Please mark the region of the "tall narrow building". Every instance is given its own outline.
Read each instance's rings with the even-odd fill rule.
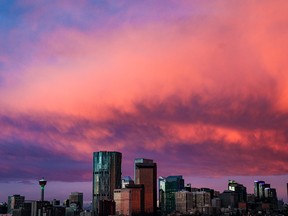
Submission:
[[[99,152],[94,152],[93,155],[93,210],[96,215],[100,215],[99,210],[105,200],[106,206],[111,200],[111,204],[113,201],[114,189],[121,189],[121,172],[122,154],[118,152],[113,152],[101,151]]]
[[[134,172],[135,170],[134,176],[135,184],[143,184],[144,186],[144,209],[145,215],[155,215],[157,211],[157,164],[152,161],[154,160],[140,158],[134,160],[135,167]]]
[[[176,210],[175,195],[175,193],[184,189],[184,181],[183,177],[179,175],[180,176],[176,176],[160,177],[159,180],[159,207],[162,213],[162,215],[166,215],[171,213]]]
[[[260,184],[266,184],[264,183],[266,182],[262,181],[255,180],[254,183],[254,194],[257,200],[258,199],[259,201],[260,197],[260,193],[261,195],[260,188]]]

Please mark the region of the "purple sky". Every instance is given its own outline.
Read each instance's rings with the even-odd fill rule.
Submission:
[[[264,180],[277,189],[278,197],[287,201],[286,188],[288,173],[288,63],[287,59],[288,41],[288,2],[283,0],[277,1],[263,0],[260,4],[255,1],[162,0],[132,1],[113,0],[101,1],[64,1],[1,0],[0,5],[0,190],[0,201],[7,201],[8,195],[17,194],[25,195],[27,199],[39,199],[40,191],[37,181],[44,176],[48,181],[46,192],[46,199],[65,199],[73,191],[84,192],[86,202],[92,199],[92,153],[102,150],[123,152],[123,175],[133,175],[133,158],[143,157],[154,159],[158,165],[158,175],[184,175],[185,182],[197,187],[211,187],[221,192],[227,188],[227,180],[233,179],[245,185],[252,194],[254,180]]]

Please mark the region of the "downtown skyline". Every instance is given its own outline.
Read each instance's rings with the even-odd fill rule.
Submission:
[[[118,151],[123,153],[122,176],[133,176],[133,162],[135,158],[150,158],[157,162],[158,176],[183,175],[185,182],[197,187],[206,186],[221,191],[227,189],[227,180],[232,179],[245,185],[249,193],[253,193],[253,180],[263,180],[269,182],[277,189],[278,198],[287,201],[286,186],[288,179],[288,79],[286,54],[288,49],[287,15],[288,3],[284,1],[239,1],[233,2],[226,0],[220,2],[202,1],[121,1],[56,1],[4,0],[0,2],[0,74],[0,201],[6,201],[8,195],[19,194],[24,195],[29,199],[36,199],[41,195],[37,181],[43,176],[48,180],[45,197],[62,199],[74,191],[84,192],[84,201],[92,200],[92,153],[98,151]]]

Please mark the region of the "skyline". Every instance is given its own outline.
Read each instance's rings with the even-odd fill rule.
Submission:
[[[92,153],[98,151],[118,151],[123,153],[123,175],[133,176],[133,159],[138,158],[150,158],[157,162],[158,176],[183,175],[186,183],[190,182],[197,187],[204,183],[209,187],[222,188],[230,178],[244,184],[251,193],[248,183],[258,179],[269,182],[277,189],[278,197],[287,201],[286,186],[288,179],[288,132],[288,79],[286,53],[288,49],[287,15],[288,3],[283,0],[276,2],[265,0],[260,4],[255,1],[233,2],[226,0],[220,2],[175,0],[163,1],[82,1],[40,1],[36,3],[30,0],[2,0],[0,4],[0,33],[0,62],[0,189],[0,201],[5,201],[12,190],[20,189],[17,193],[31,198],[40,196],[40,191],[32,189],[43,175],[48,181],[44,195],[49,197],[49,187],[56,197],[66,197],[74,190],[84,192],[84,199],[88,201],[87,192],[92,190]]]
[[[69,194],[73,192],[79,192],[83,193],[82,188],[85,191],[84,196],[84,204],[92,203],[92,188],[87,190],[87,183],[90,187],[92,182],[86,182],[79,184],[78,182],[74,184],[70,182],[52,182],[54,181],[48,183],[51,184],[51,189],[48,193],[48,198],[45,194],[45,200],[51,200],[60,198],[60,202],[63,202],[67,197],[67,191]],[[24,192],[31,192],[35,195],[26,197],[25,193],[19,195],[25,196],[26,200],[42,200],[42,187],[39,188],[39,183],[44,177],[41,179],[36,181],[24,182],[14,182],[16,187],[12,191],[9,187],[5,188],[1,188],[4,194],[8,192],[9,195],[19,194],[20,193],[16,192],[24,189]],[[196,178],[191,180],[194,182],[186,181],[184,176],[184,181],[185,185],[190,183],[192,188],[209,188],[220,192],[221,193],[228,189],[228,184],[231,178],[223,182],[223,178],[213,178],[214,183],[211,184],[211,178]],[[254,194],[254,182],[256,181],[255,179],[248,183],[248,185],[243,184],[247,189],[247,194]],[[280,183],[280,195],[284,197],[279,197],[279,192],[277,192],[278,200],[283,200],[284,202],[287,195],[285,186],[284,189]],[[254,177],[243,177],[245,178],[237,176],[235,183],[239,180],[248,181]],[[278,188],[273,186],[273,183],[276,183],[279,179],[271,177],[271,188]],[[269,177],[265,176],[257,178],[257,182],[259,180],[266,182]],[[158,175],[157,182],[157,189],[159,190],[158,186],[159,180],[163,178],[163,176]],[[61,194],[61,196],[57,198],[55,191]],[[24,186],[20,184],[23,184],[27,187],[23,188],[20,187],[18,189],[17,186]],[[5,202],[5,200],[0,200],[0,202]],[[202,183],[197,182],[201,179]],[[41,191],[40,196],[38,195],[39,191]],[[122,179],[126,176],[122,175]],[[16,193],[9,193],[13,191]],[[134,176],[128,176],[133,178]],[[94,152],[93,154],[99,152]],[[135,160],[140,158],[135,158]],[[236,179],[234,177],[233,181]],[[60,187],[62,189],[59,191]],[[285,194],[283,196],[282,192]],[[165,178],[169,176],[164,177]]]

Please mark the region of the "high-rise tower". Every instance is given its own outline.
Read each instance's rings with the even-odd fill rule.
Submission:
[[[260,185],[262,184],[266,184],[264,183],[266,182],[262,181],[255,180],[254,183],[254,194],[257,199],[260,199],[261,192],[260,189]]]
[[[238,198],[238,202],[246,202],[247,200],[247,192],[246,187],[241,184],[238,183],[234,180],[228,180],[228,189],[229,191],[233,191],[237,193]],[[254,183],[255,185],[255,182]],[[257,194],[257,191],[256,192]]]
[[[182,176],[170,176],[166,177],[160,177],[159,180],[159,206],[163,215],[167,215],[176,210],[175,199],[175,193],[184,189],[184,180]]]
[[[145,215],[151,215],[156,214],[157,208],[157,164],[152,161],[154,160],[139,158],[141,159],[135,159],[135,172],[134,176],[135,180],[135,184],[143,184],[144,186],[144,209]]]
[[[41,200],[43,203],[44,199],[44,190],[47,183],[47,182],[44,178],[43,176],[41,180],[39,180],[39,184],[41,188]]]
[[[118,152],[113,152],[102,151],[98,152],[94,152],[93,155],[93,210],[97,215],[99,211],[99,202],[104,201],[106,203],[113,200],[114,189],[121,189],[121,170],[122,154]]]

